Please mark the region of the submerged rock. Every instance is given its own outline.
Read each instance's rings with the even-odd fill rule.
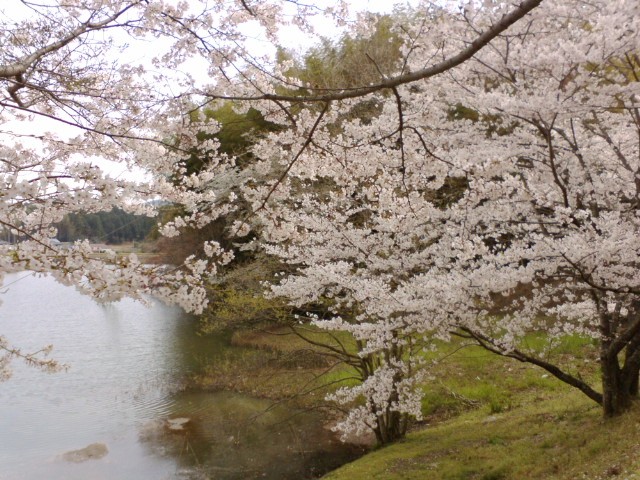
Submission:
[[[186,424],[190,422],[190,419],[185,417],[179,417],[177,418],[167,419],[167,426],[169,430],[179,431],[184,430]]]
[[[70,451],[63,454],[62,458],[67,461],[76,463],[80,463],[88,460],[99,459],[107,455],[108,453],[108,447],[103,443],[93,443],[82,449]]]

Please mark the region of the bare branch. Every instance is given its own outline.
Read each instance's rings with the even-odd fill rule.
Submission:
[[[498,355],[514,359],[524,363],[530,363],[542,368],[547,371],[560,380],[580,390],[591,399],[602,406],[603,398],[602,394],[596,391],[582,380],[567,373],[555,365],[523,352],[518,349],[504,350],[494,339],[465,327],[459,327],[463,333],[456,331],[450,332],[454,335],[464,338],[475,340],[479,346]]]

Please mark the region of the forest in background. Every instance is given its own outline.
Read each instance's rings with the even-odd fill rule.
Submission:
[[[57,239],[62,242],[71,242],[86,239],[96,243],[118,244],[126,242],[141,241],[148,237],[155,230],[157,223],[157,218],[131,214],[117,207],[108,212],[84,213],[71,213],[65,216],[63,220],[55,225],[58,231]]]

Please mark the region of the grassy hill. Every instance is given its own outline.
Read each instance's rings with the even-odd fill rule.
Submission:
[[[640,405],[636,405],[627,415],[611,420],[603,419],[600,407],[579,392],[554,379],[538,368],[498,357],[472,346],[457,350],[449,346],[454,352],[439,363],[434,379],[425,386],[426,397],[423,408],[428,418],[399,443],[378,449],[326,476],[327,480],[411,480],[521,480],[530,479],[559,480],[640,479]],[[589,364],[594,381],[597,377],[594,347],[586,341],[572,339],[549,354],[560,361]]]

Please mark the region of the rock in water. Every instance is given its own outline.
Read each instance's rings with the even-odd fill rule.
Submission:
[[[179,418],[167,419],[167,426],[169,430],[177,430],[175,431],[184,430],[185,425],[191,420],[188,418],[181,418],[183,417]]]
[[[96,459],[100,459],[108,454],[108,449],[106,445],[102,443],[93,443],[82,449],[70,451],[63,454],[62,457],[65,460],[70,462],[79,463],[89,460]]]

